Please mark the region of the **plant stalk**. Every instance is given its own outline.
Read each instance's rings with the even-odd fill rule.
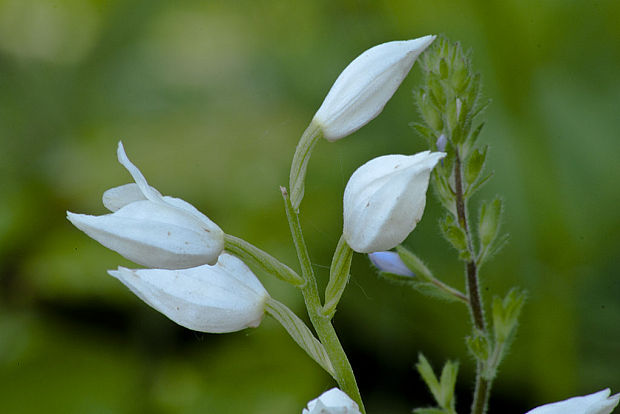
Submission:
[[[475,329],[479,330],[483,335],[487,336],[484,308],[480,291],[478,276],[478,268],[475,260],[476,256],[470,231],[468,226],[466,201],[464,195],[462,177],[462,166],[458,148],[455,152],[454,177],[455,186],[456,208],[460,226],[465,231],[470,258],[465,265],[467,284],[467,291],[469,298],[469,306],[471,315]],[[484,414],[487,410],[489,394],[490,394],[491,382],[483,377],[483,362],[479,361],[477,365],[476,383],[474,393],[471,414]]]
[[[294,209],[286,189],[281,187],[284,200],[286,213],[289,225],[302,270],[302,276],[306,282],[301,289],[310,319],[316,331],[318,337],[324,347],[333,366],[339,387],[357,403],[362,414],[366,413],[352,368],[328,316],[323,315],[321,302],[315,277],[297,213]]]

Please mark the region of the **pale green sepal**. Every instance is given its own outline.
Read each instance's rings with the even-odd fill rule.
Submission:
[[[305,184],[305,178],[308,164],[314,147],[321,137],[321,132],[320,125],[313,120],[304,132],[296,148],[291,166],[289,182],[290,194],[290,198],[295,212],[299,212],[299,207],[304,196]]]
[[[325,293],[325,303],[322,310],[322,314],[330,318],[335,314],[337,306],[349,280],[351,263],[353,254],[353,250],[348,245],[344,236],[342,235],[335,250],[330,269],[330,276]]]
[[[280,279],[293,285],[299,287],[305,284],[305,280],[289,267],[267,253],[242,239],[227,234],[224,236],[225,246],[225,250],[241,259],[248,265],[257,267],[270,274],[275,276]]]
[[[285,329],[296,343],[316,362],[328,373],[335,378],[335,372],[326,351],[320,341],[316,339],[308,327],[299,317],[283,304],[272,298],[269,298],[266,305],[266,312],[280,323]]]

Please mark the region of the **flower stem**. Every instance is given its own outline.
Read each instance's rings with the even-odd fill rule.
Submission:
[[[473,246],[472,236],[469,230],[467,216],[467,207],[463,189],[461,160],[458,149],[455,152],[454,176],[457,218],[461,227],[464,231],[467,237],[467,243],[470,257],[465,266],[467,285],[467,293],[469,297],[469,306],[472,319],[475,329],[479,330],[483,335],[487,335],[483,303],[479,285],[477,264],[475,260],[476,256]],[[487,411],[488,402],[491,386],[491,382],[483,377],[482,373],[484,368],[482,360],[477,365],[476,382],[471,410],[471,414],[483,414]]]
[[[351,366],[328,316],[323,315],[321,302],[316,281],[300,224],[298,215],[294,209],[286,189],[281,187],[282,194],[284,199],[287,218],[302,270],[302,276],[306,282],[301,288],[309,316],[318,336],[326,351],[335,371],[335,377],[341,390],[348,394],[358,405],[361,412],[365,414],[365,410],[353,371]]]

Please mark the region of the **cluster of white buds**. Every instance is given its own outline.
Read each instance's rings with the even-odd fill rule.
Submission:
[[[67,213],[67,217],[75,226],[100,243],[134,262],[153,269],[130,270],[122,267],[109,273],[118,279],[145,302],[178,324],[197,331],[214,333],[231,332],[258,325],[262,318],[268,294],[248,267],[237,258],[224,253],[224,233],[216,224],[190,204],[180,199],[162,195],[148,183],[137,167],[126,156],[123,146],[119,141],[117,154],[120,163],[129,171],[135,182],[107,190],[103,196],[103,204],[113,213],[100,216]]]

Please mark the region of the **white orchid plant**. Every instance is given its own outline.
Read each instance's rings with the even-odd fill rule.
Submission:
[[[476,142],[482,126],[478,119],[486,106],[480,94],[480,79],[459,46],[431,35],[412,40],[388,42],[368,49],[349,64],[339,76],[300,139],[291,166],[289,188],[281,187],[285,210],[301,269],[300,273],[243,239],[228,234],[192,205],[180,199],[159,194],[126,155],[122,143],[118,143],[118,160],[129,172],[135,182],[105,191],[102,204],[112,213],[100,216],[67,213],[68,220],[90,237],[146,269],[119,268],[109,272],[146,303],[181,326],[200,332],[223,333],[258,327],[265,314],[275,318],[306,353],[335,380],[338,386],[309,402],[302,414],[357,414],[366,413],[353,370],[331,322],[349,279],[353,253],[366,254],[381,277],[466,306],[471,316],[472,332],[466,342],[477,367],[471,414],[487,413],[489,394],[499,366],[514,337],[525,294],[514,288],[503,298],[495,297],[490,305],[491,319],[487,319],[485,299],[479,287],[479,269],[506,243],[506,236],[500,234],[502,203],[500,197],[481,205],[476,226],[471,220],[468,204],[472,195],[491,177],[483,171],[488,148]],[[299,220],[306,172],[313,148],[322,138],[332,142],[348,136],[379,115],[420,55],[434,42],[422,57],[423,85],[415,94],[417,107],[423,121],[413,126],[427,142],[430,150],[411,155],[385,155],[370,160],[355,171],[346,186],[343,201],[343,233],[335,249],[324,293],[321,297]],[[423,217],[429,183],[446,212],[441,225],[442,234],[453,245],[464,265],[465,287],[463,292],[438,279],[418,256],[401,245]],[[413,410],[419,414],[456,414],[454,389],[459,364],[448,360],[438,378],[422,353],[416,366],[437,406]],[[611,396],[608,389],[596,393],[534,408],[527,414],[610,414],[619,403],[620,394]],[[306,325],[293,311],[270,296],[252,270],[259,269],[288,283],[301,291],[312,327]]]

